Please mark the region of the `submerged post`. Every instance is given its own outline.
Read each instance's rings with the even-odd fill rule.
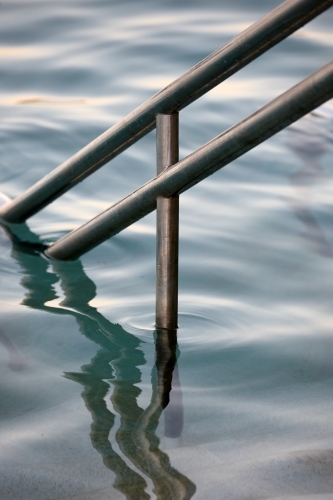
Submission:
[[[156,327],[164,329],[177,329],[178,315],[178,260],[179,218],[179,196],[171,197],[157,197],[157,236],[156,271]],[[178,113],[171,114],[157,114],[156,120],[157,162],[157,175],[161,174],[165,169],[178,162],[179,156],[179,124]]]

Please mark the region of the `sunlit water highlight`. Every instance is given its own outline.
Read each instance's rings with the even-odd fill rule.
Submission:
[[[0,362],[1,397],[0,496],[2,500],[197,498],[213,499],[306,498],[325,500],[333,496],[332,384],[333,370],[332,304],[333,292],[332,177],[333,105],[329,103],[181,196],[180,229],[180,276],[178,348],[167,367],[163,358],[155,360],[154,308],[155,292],[155,215],[150,215],[74,263],[51,263],[31,247],[11,241],[5,231],[0,229]],[[0,190],[13,198],[152,95],[275,6],[278,2],[213,1],[199,2],[140,2],[12,0],[0,4],[1,114],[0,127],[1,153]],[[181,158],[185,156],[331,60],[333,12],[328,12],[180,113]],[[48,243],[86,221],[155,175],[155,133],[151,134],[109,164],[21,226],[11,228],[19,240]],[[168,407],[162,412],[159,380],[173,368],[173,386]]]

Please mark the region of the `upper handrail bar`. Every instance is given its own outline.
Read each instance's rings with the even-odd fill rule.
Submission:
[[[214,52],[161,91],[152,97],[123,119],[43,178],[24,193],[0,209],[0,218],[10,222],[23,222],[105,164],[156,127],[156,114],[166,114],[181,110],[255,59],[308,22],[333,5],[333,0],[288,0],[248,28],[225,45]]]
[[[231,162],[314,109],[324,102],[333,97],[333,61],[328,64],[256,112],[212,140],[193,153],[177,163],[169,167],[156,177],[87,223],[65,236],[49,247],[45,254],[49,257],[62,260],[75,259],[143,217],[155,209],[157,197],[172,197],[183,192]]]

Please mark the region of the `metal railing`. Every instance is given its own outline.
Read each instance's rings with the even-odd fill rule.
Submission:
[[[156,209],[156,198],[161,197],[172,197],[180,194],[231,162],[314,109],[333,96],[333,61],[250,116],[206,144],[196,151],[174,165],[170,162],[164,165],[173,165],[164,170],[156,177],[87,223],[62,238],[50,247],[47,253],[50,257],[66,260],[76,258],[93,248],[106,239],[113,236]]]
[[[157,208],[157,268],[156,327],[172,329],[177,328],[178,266],[178,195],[183,192],[308,113],[333,96],[333,61],[244,120],[220,135],[182,160],[178,162],[178,112],[327,9],[333,5],[333,0],[288,0],[235,38],[202,61],[134,111],[33,186],[22,195],[0,208],[0,217],[7,222],[22,222],[34,214],[109,161],[156,127],[157,131],[157,176],[134,192],[86,224],[66,235],[47,249],[45,254],[51,258],[68,260],[76,258],[127,227]]]
[[[148,100],[113,127],[108,130],[17,198],[0,210],[0,217],[10,222],[22,222],[37,212],[105,164],[156,127],[156,114],[168,114],[179,111],[225,80],[262,54],[327,9],[333,4],[333,0],[288,0],[244,31],[224,46],[210,55],[164,89]]]

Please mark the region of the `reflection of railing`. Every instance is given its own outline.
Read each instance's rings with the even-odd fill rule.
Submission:
[[[178,195],[221,168],[306,114],[333,96],[333,62],[327,65],[249,117],[214,139],[184,159],[178,162],[178,112],[315,17],[333,5],[333,0],[288,0],[283,4],[176,80],[43,179],[25,193],[0,209],[0,217],[10,222],[19,222],[25,220],[89,175],[157,126],[157,177],[88,223],[59,240],[45,251],[50,258],[64,260],[75,259],[108,238],[114,235],[157,208],[157,270],[156,325],[161,328],[177,329],[178,261]]]
[[[150,477],[154,485],[154,491],[159,499],[176,499],[183,500],[191,498],[195,491],[195,486],[191,481],[172,467],[168,455],[159,449],[159,440],[155,433],[163,409],[168,405],[172,382],[172,375],[176,360],[175,351],[176,347],[174,334],[166,330],[157,332],[156,347],[156,376],[153,375],[152,382],[153,391],[150,405],[144,411],[136,402],[141,390],[135,385],[141,380],[137,366],[144,363],[141,352],[137,350],[130,352],[123,350],[119,358],[112,358],[115,375],[111,377],[110,356],[105,350],[99,351],[90,364],[82,367],[82,373],[65,373],[66,377],[84,385],[83,399],[92,416],[91,439],[94,448],[102,455],[104,464],[116,473],[117,477],[114,486],[131,500],[150,498],[144,490],[147,485],[144,477]],[[108,435],[114,425],[115,415],[108,409],[104,399],[109,389],[105,379],[109,379],[114,388],[111,399],[114,410],[120,415],[121,421],[115,437],[121,451],[143,476],[132,470],[113,449]],[[177,416],[179,408],[173,410],[173,426],[179,427]]]
[[[27,292],[21,304],[26,306],[53,314],[74,316],[82,334],[101,348],[88,365],[82,366],[80,373],[65,373],[66,377],[84,386],[82,396],[93,421],[90,434],[92,445],[102,457],[104,465],[116,474],[114,485],[128,500],[148,500],[151,496],[144,490],[148,487],[145,477],[151,478],[158,499],[162,500],[173,499],[186,500],[192,497],[196,489],[194,484],[185,476],[171,466],[168,455],[159,449],[159,440],[155,433],[162,412],[167,406],[172,415],[172,426],[176,432],[182,429],[182,408],[168,403],[173,389],[173,373],[177,365],[176,355],[177,339],[176,332],[164,330],[156,331],[156,361],[152,379],[152,395],[151,402],[146,411],[139,407],[137,399],[141,391],[137,386],[141,380],[140,366],[146,363],[140,347],[140,341],[133,335],[127,332],[119,325],[113,324],[89,304],[96,294],[95,284],[86,276],[80,261],[68,262],[53,261],[53,272],[49,271],[49,262],[38,254],[38,244],[29,246],[13,241],[12,257],[19,263],[22,274],[21,283]],[[107,406],[105,398],[113,385],[113,392],[111,398],[114,410],[120,415],[120,426],[116,433],[116,440],[124,458],[113,448],[109,435],[115,423],[115,415]],[[0,340],[10,352],[10,369],[23,369],[25,366],[17,366],[17,360],[23,361],[0,329]],[[59,280],[65,297],[59,305],[51,304],[57,298],[53,286]],[[34,239],[32,232],[28,237]],[[16,362],[13,366],[13,358]]]

